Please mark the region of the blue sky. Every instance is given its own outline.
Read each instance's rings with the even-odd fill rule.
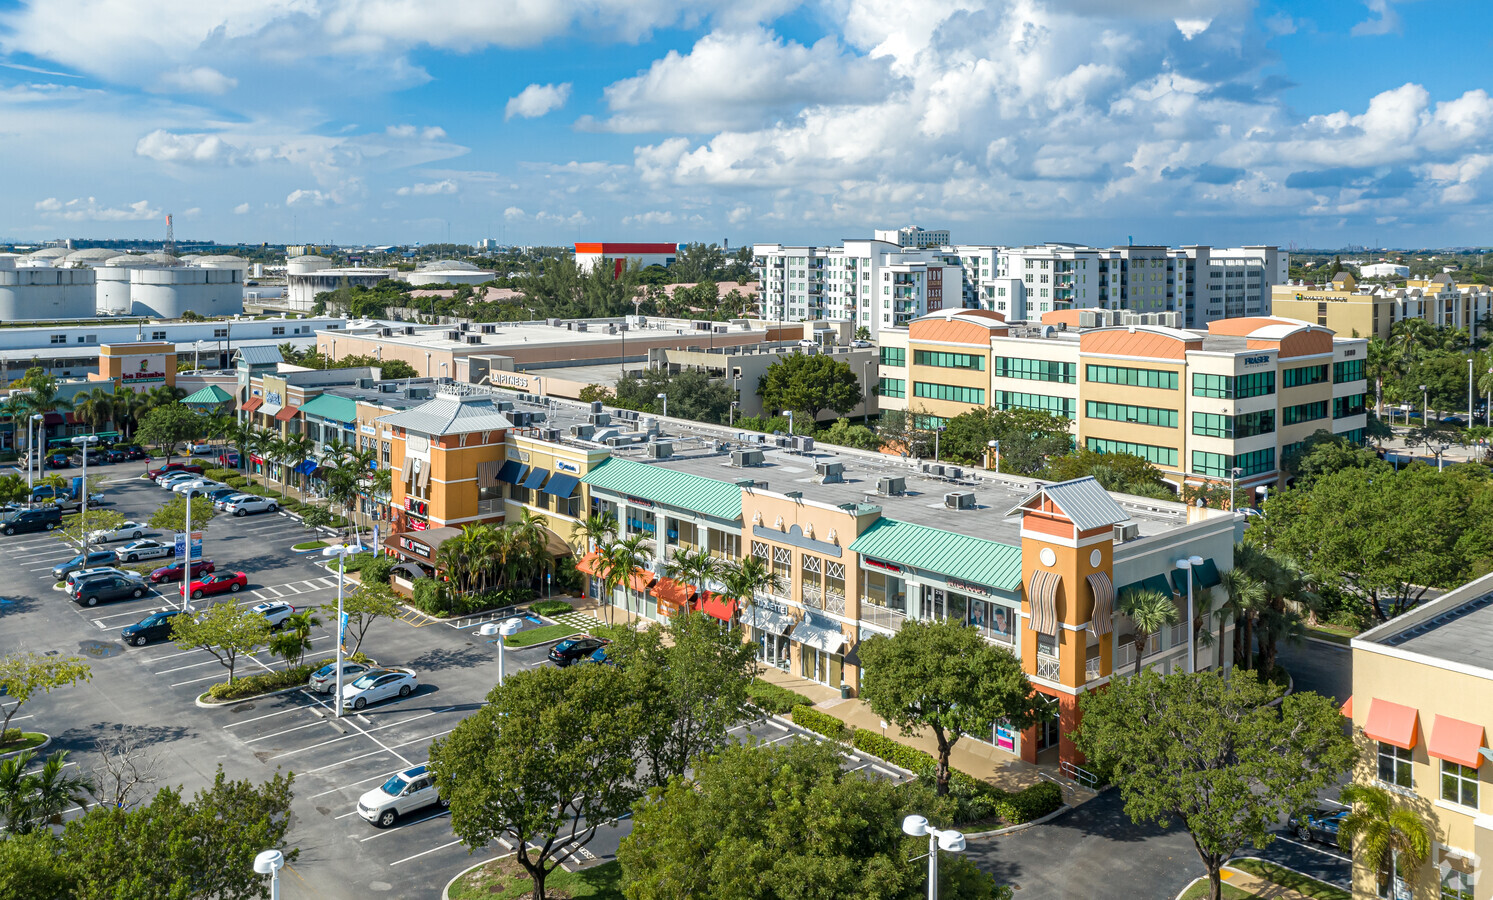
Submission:
[[[1423,246],[1488,244],[1493,165],[1493,101],[1485,88],[1493,3],[1444,0],[948,0],[823,0],[234,0],[0,0],[0,164],[10,177],[0,197],[0,238],[125,237],[162,234],[164,213],[175,212],[178,236],[237,241],[376,243],[498,238],[516,244],[625,240],[829,242],[907,223],[949,228],[959,243],[1096,242]]]

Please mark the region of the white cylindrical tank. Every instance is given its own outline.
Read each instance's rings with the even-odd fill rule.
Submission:
[[[193,264],[205,268],[236,269],[247,271],[250,265],[246,259],[231,255],[213,255],[198,257]]]
[[[182,260],[170,254],[163,252],[157,252],[155,253],[145,254],[143,258],[148,261],[150,265],[172,267],[182,265]]]
[[[70,266],[85,265],[91,267],[103,265],[105,261],[119,255],[117,250],[108,248],[89,248],[71,252],[59,260],[59,266]]]
[[[210,269],[195,267],[152,267],[129,269],[130,314],[167,318],[179,318],[183,313],[190,311],[206,316],[223,316],[241,313],[243,308],[243,271],[234,269]]]
[[[480,284],[493,280],[495,273],[482,270],[472,264],[459,260],[441,260],[422,265],[415,272],[407,273],[404,277],[411,285],[452,284]]]
[[[28,258],[34,260],[45,261],[50,265],[56,260],[66,256],[70,251],[65,248],[52,247],[39,250],[27,254]]]
[[[131,309],[130,292],[130,273],[137,266],[115,266],[111,265],[94,268],[96,279],[96,312],[105,315],[127,315]]]
[[[92,319],[95,314],[95,271],[88,268],[57,268],[29,266],[17,268],[0,267],[0,321],[8,322],[55,319]]]
[[[309,254],[290,258],[287,262],[287,274],[308,274],[330,268],[333,264],[329,258]]]

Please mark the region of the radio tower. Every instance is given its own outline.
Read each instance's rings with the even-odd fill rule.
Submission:
[[[163,248],[163,252],[169,255],[176,255],[176,247],[174,239],[173,218],[171,214],[167,214],[166,219],[167,228],[165,244]]]

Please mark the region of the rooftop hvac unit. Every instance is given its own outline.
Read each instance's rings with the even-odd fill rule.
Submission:
[[[774,445],[779,448],[791,448],[792,446],[793,440],[791,436],[783,435],[773,435],[773,441]]]
[[[651,435],[659,433],[659,427],[657,419],[650,417],[639,419],[639,428],[643,431]]]
[[[485,334],[496,334],[496,325],[490,324],[482,324],[480,327],[480,333]]]
[[[840,462],[817,462],[815,466],[816,478],[820,483],[826,484],[843,482],[844,465]]]
[[[602,401],[592,401],[590,405],[590,413],[600,413],[604,411],[604,405]]]
[[[588,326],[586,322],[575,322],[573,325],[573,330],[577,332],[588,332]]]
[[[961,469],[957,467],[946,467],[946,477],[953,480],[958,480],[962,478],[963,474]]]
[[[545,320],[547,325],[551,327],[560,327],[562,323],[560,319],[554,317],[550,317]]]
[[[527,412],[517,411],[512,413],[510,417],[514,425],[518,427],[527,427],[531,425],[531,414]]]
[[[464,322],[458,324],[458,330],[464,333],[470,330],[470,324]]]
[[[453,341],[460,341],[462,337],[462,332],[458,330],[447,330],[445,334],[446,339]]]
[[[958,492],[949,492],[944,495],[944,504],[946,508],[953,509],[975,509],[975,493],[966,491],[960,491]]]
[[[590,440],[595,432],[595,425],[581,423],[571,425],[569,431],[570,435],[575,438],[581,440]]]
[[[496,408],[500,411],[506,412],[514,409],[514,402],[507,400],[500,400],[495,403]]]
[[[479,345],[483,343],[481,335],[475,334],[468,334],[465,339],[467,344],[472,345]]]
[[[605,443],[609,446],[615,448],[625,446],[634,443],[630,438],[618,435],[605,438]]]
[[[925,473],[935,477],[944,477],[945,473],[945,467],[940,464],[927,464],[923,467]]]
[[[390,327],[381,327],[380,330],[380,336],[385,337],[392,336],[394,330]]]
[[[814,438],[806,436],[799,436],[794,439],[794,449],[803,453],[808,453],[814,451]]]
[[[890,496],[903,495],[906,491],[906,478],[903,476],[884,476],[878,479],[877,492],[883,495]]]
[[[558,442],[561,437],[561,429],[551,427],[540,430],[540,435],[543,440],[550,442]]]
[[[594,412],[588,415],[587,419],[590,424],[597,426],[605,426],[611,424],[612,418],[609,413],[601,412]]]
[[[1081,328],[1093,328],[1099,326],[1100,319],[1094,310],[1081,310],[1079,314],[1079,324]]]
[[[664,459],[672,456],[672,442],[668,441],[657,441],[646,444],[646,454],[648,458],[657,459]]]
[[[1158,324],[1173,328],[1182,328],[1181,313],[1178,311],[1170,311],[1157,314]]]
[[[745,467],[758,466],[764,464],[764,453],[759,449],[739,449],[731,451],[731,466],[736,467]]]
[[[408,335],[415,335],[415,327],[407,325],[403,327],[403,334]]]
[[[1139,524],[1118,524],[1113,527],[1113,540],[1117,543],[1122,543],[1134,540],[1139,537]]]

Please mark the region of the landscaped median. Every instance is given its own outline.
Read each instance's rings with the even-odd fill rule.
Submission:
[[[556,624],[530,629],[504,638],[504,646],[510,648],[528,647],[548,642],[561,640],[577,633],[576,629],[570,625]]]
[[[48,735],[38,732],[24,732],[18,729],[9,729],[0,741],[0,757],[8,756],[29,750],[34,750],[45,746],[50,740]]]
[[[447,885],[443,895],[446,900],[517,900],[530,897],[533,887],[530,877],[510,855],[481,863],[460,874]],[[558,868],[546,878],[546,896],[562,900],[622,900],[620,863],[614,861],[573,872]]]
[[[1060,786],[1050,781],[1040,781],[1020,791],[1010,793],[958,769],[950,772],[950,794],[959,802],[961,825],[998,819],[1006,825],[1018,825],[1033,821],[1061,809],[1064,803]],[[936,774],[937,761],[932,755],[869,730],[854,728],[834,716],[805,705],[799,705],[792,708],[791,717],[794,724],[836,741],[846,742],[856,749],[913,773],[924,781],[931,781]]]
[[[1304,897],[1313,900],[1351,900],[1352,896],[1349,891],[1277,864],[1255,858],[1238,858],[1228,861],[1223,872],[1222,897],[1226,900],[1253,900],[1257,898]],[[1208,879],[1200,878],[1194,882],[1179,896],[1178,900],[1199,900],[1208,896]]]
[[[197,706],[217,706],[295,690],[305,686],[313,673],[324,666],[334,663],[335,659],[330,657],[317,662],[303,664],[287,669],[270,671],[236,678],[232,681],[215,684],[197,698]],[[347,661],[371,665],[377,664],[359,652],[343,657]]]

